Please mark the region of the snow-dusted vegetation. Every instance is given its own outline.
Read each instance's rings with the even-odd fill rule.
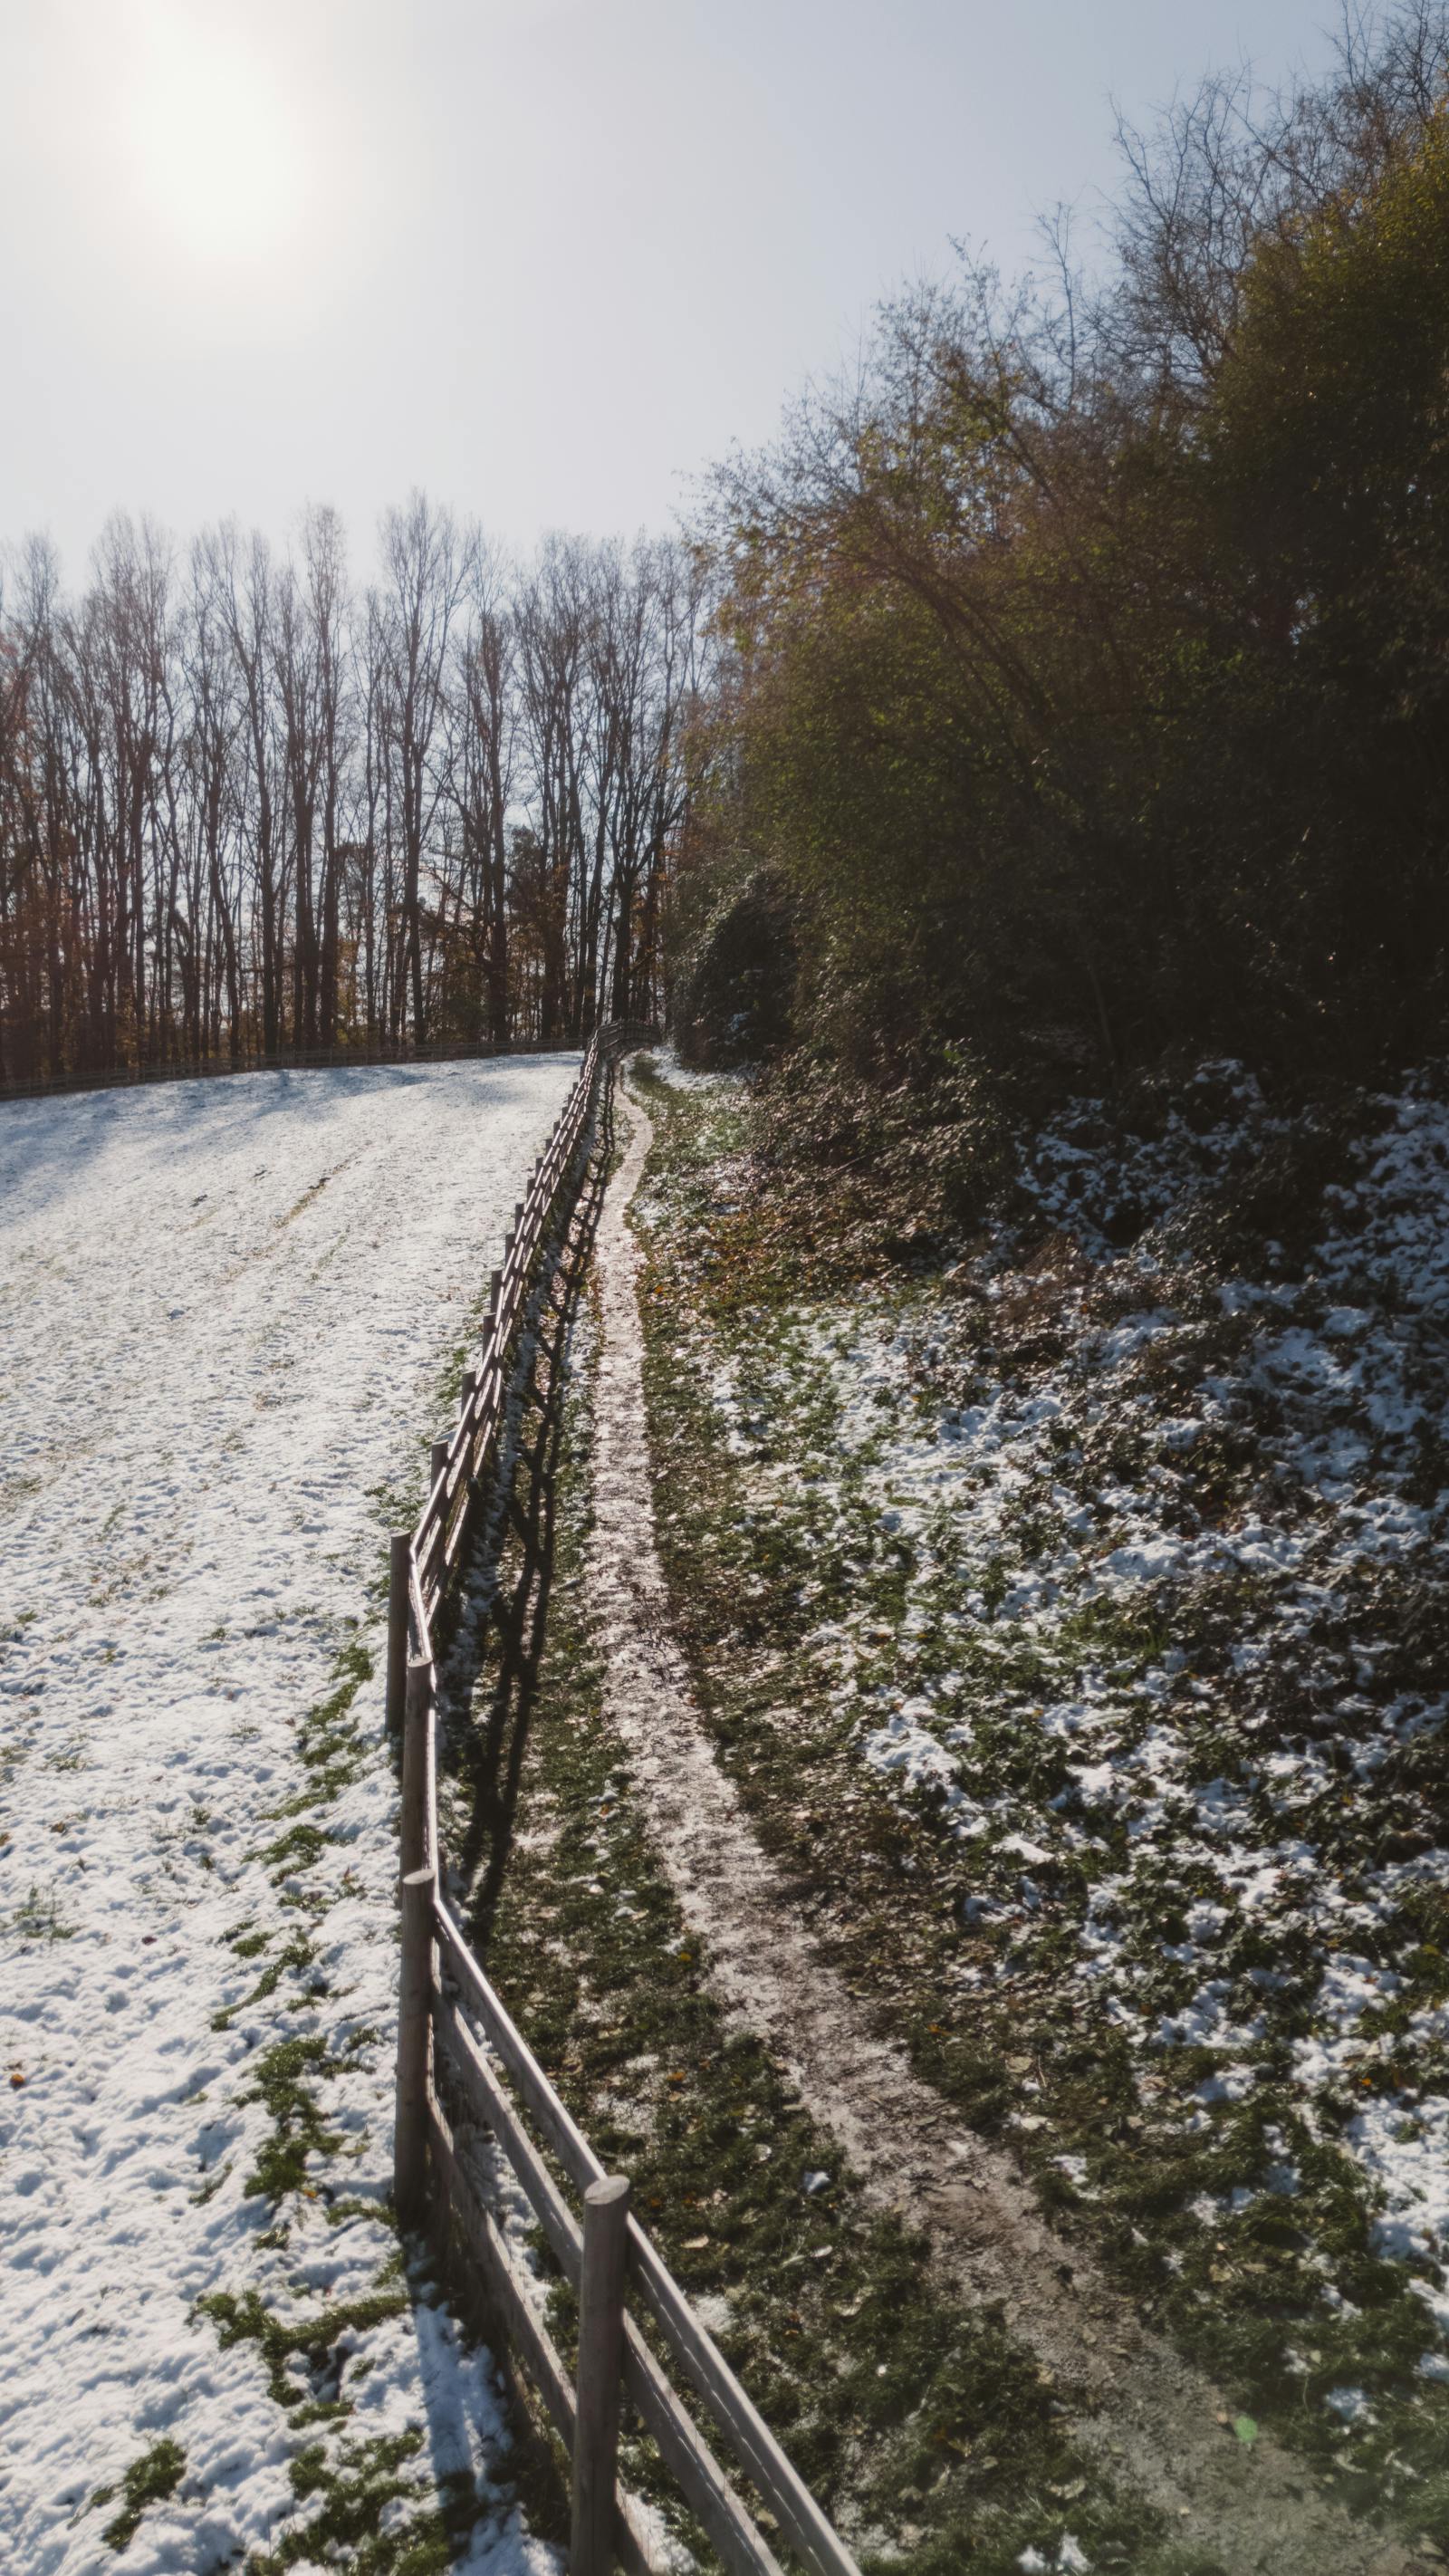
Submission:
[[[703,1485],[673,1455],[670,1500],[690,1497],[679,1545],[745,1608],[735,1645],[697,1619],[724,1737],[777,1833],[814,1856],[817,1886],[843,1865],[836,1917],[948,2093],[1014,2142],[1067,2228],[1085,2231],[1234,2394],[1337,2472],[1347,2494],[1439,2532],[1449,2333],[1449,1867],[1442,1832],[1449,1485],[1449,1107],[1436,1077],[1317,1110],[1274,1110],[1235,1066],[1212,1064],[1187,1085],[1143,1093],[1130,1120],[1084,1101],[1030,1143],[1007,1211],[935,1265],[829,1294],[789,1280],[738,1092],[675,1093],[653,1195],[655,1382],[733,1462]],[[881,1893],[854,1773],[912,1828]],[[828,1779],[863,1865],[849,1875],[823,1803]]]
[[[404,2282],[387,2214],[392,2088],[394,1781],[383,1732],[380,1645],[386,1534],[415,1504],[447,1368],[465,1337],[524,1179],[576,1071],[563,1056],[530,1061],[252,1078],[9,1107],[0,1119],[5,1411],[0,1649],[7,1779],[0,1863],[6,2062],[3,2210],[10,2271],[1,2395],[0,2558],[31,2576],[105,2568],[205,2571],[239,2561],[277,2567],[367,2540],[369,2567],[465,2564],[515,2571],[553,2563],[516,2518],[490,2361]]]

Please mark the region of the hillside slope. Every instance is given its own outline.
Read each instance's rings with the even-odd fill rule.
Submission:
[[[1238,1068],[1218,1065],[1124,1119],[1086,1101],[1024,1147],[1013,1203],[948,1261],[842,1283],[825,1190],[813,1247],[775,1195],[748,1095],[732,1084],[647,1083],[660,1135],[640,1206],[661,1543],[701,1702],[757,1832],[793,1875],[803,1917],[927,2078],[977,2131],[1009,2143],[1058,2219],[1224,2390],[1221,2439],[1253,2445],[1268,2424],[1346,2501],[1425,2551],[1449,2551],[1449,2200],[1449,1879],[1442,1748],[1449,1607],[1449,1107],[1437,1076],[1298,1114],[1272,1109]]]
[[[361,2549],[369,2569],[460,2564],[541,2571],[554,2557],[517,2526],[489,2357],[462,2349],[446,2311],[408,2293],[383,2205],[389,2179],[394,1965],[394,1780],[382,1733],[380,1645],[386,1535],[416,1504],[445,1366],[463,1340],[529,1166],[575,1075],[572,1057],[420,1069],[273,1076],[11,1107],[0,1120],[5,1372],[3,1694],[9,1744],[0,1905],[6,1958],[3,2213],[12,2271],[1,2382],[0,2558],[26,2571],[211,2570],[261,2548],[268,2566]]]

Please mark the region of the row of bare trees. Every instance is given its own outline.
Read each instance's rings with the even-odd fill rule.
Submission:
[[[296,1050],[583,1043],[600,1012],[651,1017],[659,1004],[661,900],[689,794],[688,724],[700,680],[701,572],[678,543],[547,540],[531,566],[512,567],[446,512],[418,496],[382,521],[377,580],[355,587],[337,514],[313,508],[286,556],[227,524],[181,551],[154,525],[118,518],[104,532],[84,594],[68,598],[44,540],[23,547],[0,588],[0,1082]]]

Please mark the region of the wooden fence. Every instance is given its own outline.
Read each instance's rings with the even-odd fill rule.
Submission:
[[[630,2209],[628,2180],[607,2175],[481,1970],[441,1889],[436,1792],[437,1681],[431,1630],[470,1531],[484,1469],[500,1445],[511,1346],[554,1211],[577,1195],[598,1091],[614,1057],[644,1032],[608,1028],[595,1042],[514,1218],[479,1357],[465,1372],[458,1426],[433,1448],[430,1490],[416,1529],[393,1539],[387,1682],[389,1719],[403,1734],[400,1837],[402,1930],[396,2091],[395,2202],[404,2225],[433,2216],[450,2223],[573,2465],[571,2576],[601,2576],[615,2562],[635,2576],[662,2576],[672,2560],[616,2477],[620,2408],[628,2401],[723,2564],[737,2576],[781,2576],[769,2542],[676,2392],[681,2376],[809,2576],[860,2576],[855,2561],[785,2456]],[[447,2098],[494,2138],[579,2301],[578,2361],[572,2380],[538,2312],[535,2287],[462,2160],[436,2078]],[[667,2362],[640,2328],[648,2319]]]

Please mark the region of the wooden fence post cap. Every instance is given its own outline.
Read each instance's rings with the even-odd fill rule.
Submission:
[[[403,1876],[401,1884],[404,1889],[416,1889],[422,1887],[431,1887],[434,1883],[435,1874],[433,1868],[424,1866],[408,1872]]]
[[[584,2195],[585,2205],[597,2209],[608,2208],[628,2199],[631,2191],[631,2183],[628,2177],[613,2175],[600,2178],[587,2186]]]

